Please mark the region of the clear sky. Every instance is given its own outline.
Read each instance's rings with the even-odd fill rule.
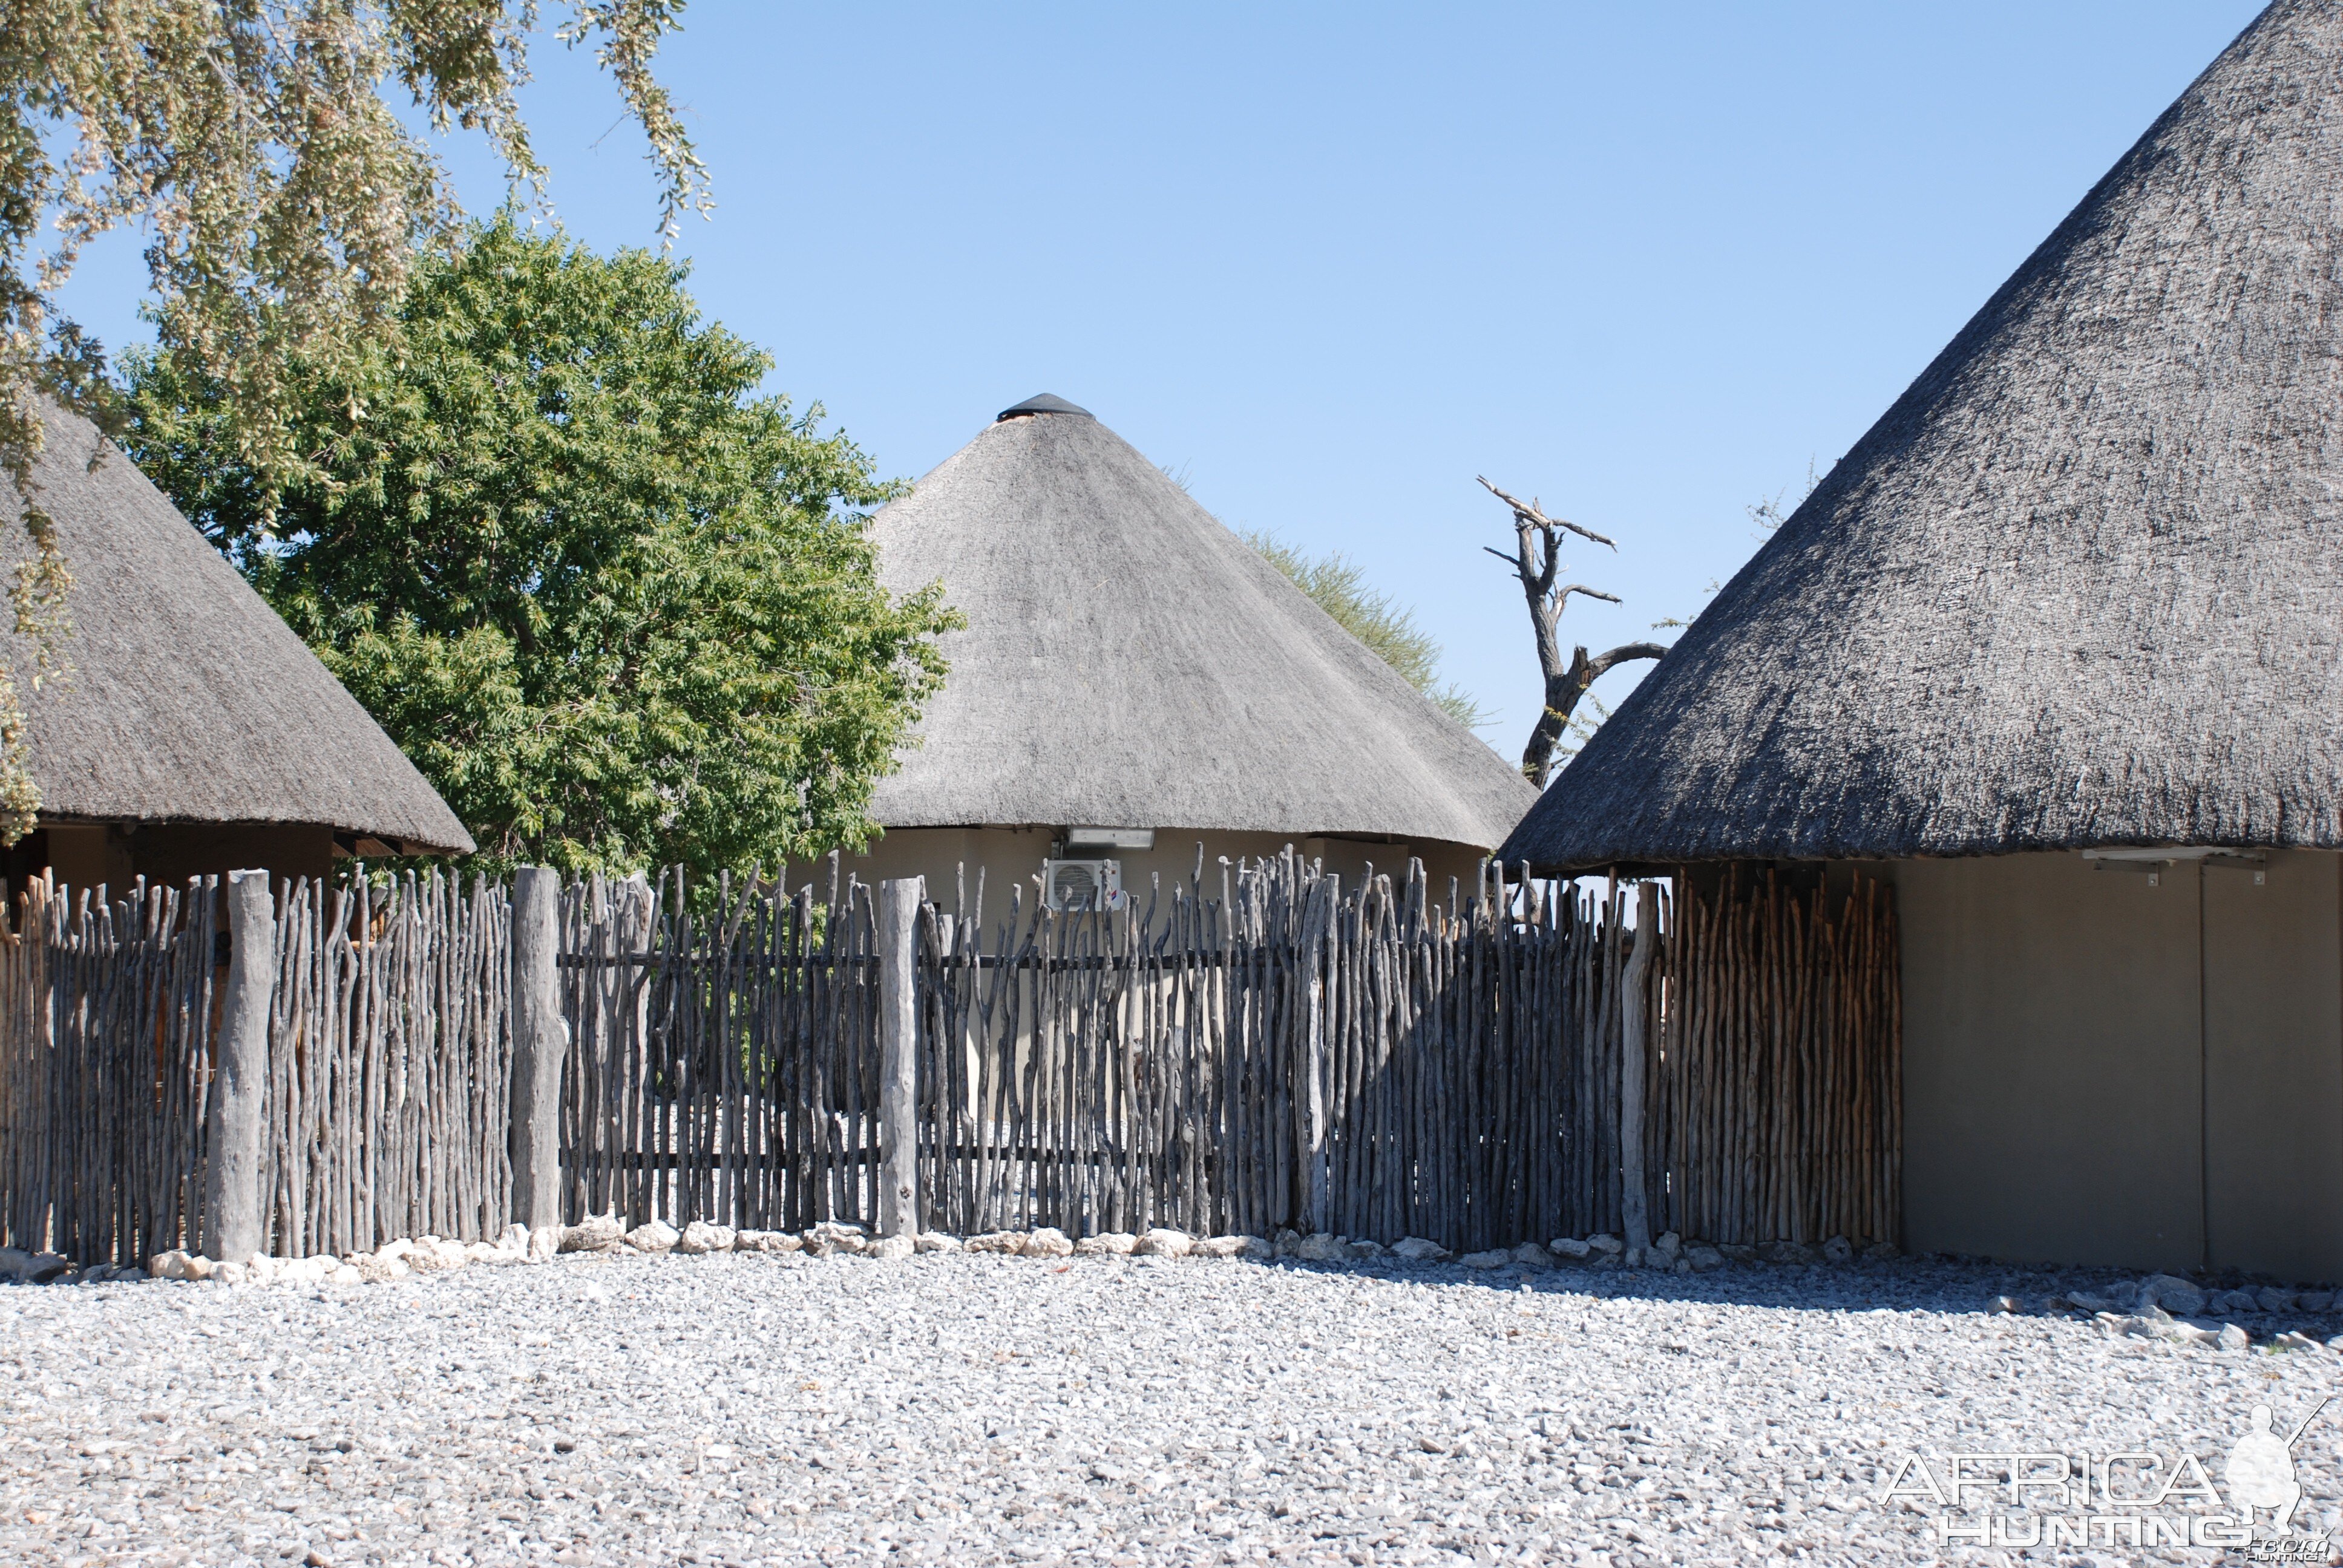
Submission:
[[[1049,390],[1087,406],[1231,523],[1350,553],[1444,645],[1444,670],[1501,717],[1487,738],[1514,756],[1539,700],[1528,623],[1516,589],[1480,547],[1508,543],[1507,515],[1473,482],[1478,473],[1618,538],[1620,551],[1573,550],[1573,576],[1624,596],[1620,608],[1574,600],[1564,630],[1599,648],[1695,610],[1755,546],[1746,509],[1829,467],[2012,269],[2259,7],[2250,0],[1608,5],[694,4],[661,63],[712,173],[719,210],[680,237],[703,308],[776,356],[771,388],[818,402],[891,474],[916,478],[1011,402]],[[560,219],[596,246],[654,242],[655,186],[609,85],[582,58],[544,45],[525,101]],[[135,245],[96,256],[70,303],[113,346],[136,335]],[[460,139],[446,149],[476,210],[500,198],[491,164]]]

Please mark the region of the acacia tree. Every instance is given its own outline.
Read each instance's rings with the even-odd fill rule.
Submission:
[[[1524,748],[1521,767],[1524,777],[1542,790],[1552,776],[1558,744],[1571,724],[1578,704],[1599,678],[1622,663],[1663,658],[1666,646],[1648,641],[1626,643],[1593,657],[1584,645],[1574,647],[1568,660],[1562,657],[1559,621],[1570,595],[1580,595],[1618,604],[1619,597],[1582,584],[1559,582],[1561,535],[1566,531],[1615,550],[1614,540],[1582,526],[1544,515],[1535,498],[1525,503],[1480,477],[1479,482],[1513,510],[1517,546],[1512,554],[1483,547],[1511,568],[1523,590],[1531,617],[1544,685],[1544,705]]]
[[[302,393],[294,367],[350,367],[381,338],[417,256],[445,250],[462,229],[458,204],[433,149],[398,117],[397,101],[419,108],[433,130],[478,130],[498,150],[513,185],[541,202],[544,178],[515,103],[538,12],[528,0],[0,0],[0,460],[31,544],[8,587],[10,619],[39,668],[56,658],[71,578],[33,481],[45,403],[59,404],[120,433],[102,347],[57,308],[59,291],[92,240],[126,224],[143,230],[159,357],[184,377],[217,388],[215,436],[255,478],[265,511],[287,484],[317,475],[289,417]],[[682,0],[571,0],[555,39],[592,47],[646,135],[662,181],[661,231],[671,236],[680,214],[708,208],[704,170],[650,65],[661,37],[676,25]],[[0,660],[0,844],[29,828],[38,799],[23,767],[18,671]]]
[[[1266,531],[1241,531],[1241,537],[1333,619],[1383,660],[1438,708],[1468,729],[1479,729],[1491,719],[1461,685],[1439,683],[1440,644],[1416,624],[1412,613],[1390,596],[1369,587],[1363,568],[1338,551],[1314,558]]]
[[[932,638],[955,623],[935,587],[895,599],[880,586],[863,512],[898,492],[843,435],[820,431],[821,409],[754,393],[770,360],[697,312],[678,266],[639,250],[602,257],[554,234],[523,232],[508,215],[478,230],[456,257],[422,262],[397,316],[398,337],[350,361],[294,362],[291,438],[307,456],[304,472],[277,489],[220,434],[233,416],[225,392],[161,356],[133,359],[128,441],[142,467],[254,582],[447,797],[490,860],[625,871],[678,862],[700,870],[805,856],[868,837],[870,791],[943,669]]]

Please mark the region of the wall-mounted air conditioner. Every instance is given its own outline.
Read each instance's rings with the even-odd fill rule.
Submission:
[[[1043,871],[1047,908],[1054,911],[1070,912],[1097,910],[1118,910],[1123,908],[1125,897],[1121,883],[1119,860],[1105,859],[1054,859],[1044,860]]]

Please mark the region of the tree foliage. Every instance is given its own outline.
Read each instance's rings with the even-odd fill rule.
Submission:
[[[264,505],[308,471],[309,457],[291,437],[307,367],[337,365],[347,376],[385,329],[417,257],[451,245],[462,225],[447,179],[430,146],[399,117],[399,100],[419,109],[433,130],[478,130],[498,149],[513,184],[542,197],[543,176],[515,102],[538,9],[528,0],[0,0],[0,472],[8,476],[35,547],[8,588],[13,623],[45,664],[56,657],[71,579],[32,481],[45,401],[60,403],[120,433],[102,347],[58,308],[58,292],[90,242],[124,225],[143,231],[161,360],[218,392],[214,436],[259,481]],[[649,65],[682,0],[572,0],[556,40],[591,46],[646,135],[663,181],[662,229],[708,205],[703,168]],[[11,842],[29,826],[38,800],[23,766],[17,673],[0,665],[0,842]]]
[[[1491,722],[1490,717],[1459,685],[1439,683],[1438,669],[1442,650],[1437,641],[1415,624],[1412,613],[1389,596],[1369,588],[1363,568],[1338,551],[1314,558],[1267,532],[1247,531],[1240,537],[1294,583],[1317,605],[1458,723],[1474,730]]]
[[[769,358],[697,313],[677,266],[639,250],[603,258],[553,234],[525,233],[508,216],[478,230],[456,258],[422,263],[398,315],[399,337],[350,363],[295,364],[294,440],[305,461],[272,511],[270,479],[222,437],[231,395],[161,355],[133,361],[129,442],[142,467],[238,566],[416,760],[495,860],[626,870],[670,862],[706,870],[863,841],[870,790],[943,668],[931,639],[951,622],[934,587],[897,601],[880,588],[860,512],[897,493],[844,436],[820,432],[821,410],[754,394]]]

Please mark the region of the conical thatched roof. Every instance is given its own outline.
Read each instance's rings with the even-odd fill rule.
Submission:
[[[84,421],[55,415],[35,475],[41,503],[57,524],[61,549],[76,579],[66,602],[73,634],[60,645],[69,668],[65,679],[26,693],[29,768],[41,790],[44,819],[323,825],[425,851],[470,850],[473,843],[459,821],[382,729],[274,612],[121,452]],[[23,551],[20,508],[12,487],[0,481],[6,530]]]
[[[950,674],[920,722],[921,745],[903,751],[900,772],[880,782],[873,813],[886,827],[1051,825],[1378,835],[1493,848],[1534,797],[1518,773],[1362,646],[1148,460],[1086,412],[1051,397],[1011,409],[873,520],[884,580],[899,592],[940,579],[970,626],[943,640]]]
[[[2281,0],[2246,31],[2125,156],[1729,584],[1553,786],[1504,849],[1544,868],[1739,857],[1911,857],[2131,844],[2343,846],[2343,8]]]

